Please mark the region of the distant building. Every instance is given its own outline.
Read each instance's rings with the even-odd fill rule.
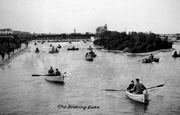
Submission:
[[[13,31],[13,34],[23,34],[23,32],[21,31]]]
[[[0,34],[12,34],[13,33],[12,29],[8,28],[4,28],[6,29],[0,29]]]
[[[18,31],[13,31],[13,34],[18,35],[22,34],[25,35],[32,34],[30,32],[26,32]]]
[[[106,26],[101,26],[96,29],[96,34],[99,34],[104,32],[107,31],[107,24],[104,25]]]
[[[29,32],[23,32],[23,34],[27,34],[25,35],[32,34]]]

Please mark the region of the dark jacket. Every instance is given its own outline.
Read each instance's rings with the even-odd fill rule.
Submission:
[[[134,88],[134,84],[130,84],[128,88],[126,89],[129,90]]]
[[[61,75],[60,71],[56,71],[56,76],[61,76]]]
[[[48,72],[48,75],[53,75],[54,74],[54,70],[52,69],[51,68]]]
[[[143,94],[143,92],[146,88],[143,84],[139,83],[137,83],[136,85],[135,83],[134,89],[133,89],[136,94]]]

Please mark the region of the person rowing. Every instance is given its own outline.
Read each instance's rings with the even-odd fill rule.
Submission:
[[[52,67],[50,67],[50,70],[48,72],[48,76],[54,76],[55,74],[55,73]]]
[[[136,82],[136,84],[134,86],[133,91],[132,89],[133,93],[138,94],[143,94],[143,91],[146,90],[147,91],[145,86],[141,83],[138,81],[140,81],[137,77]]]
[[[153,60],[154,59],[154,55],[152,53],[149,58],[149,59]]]

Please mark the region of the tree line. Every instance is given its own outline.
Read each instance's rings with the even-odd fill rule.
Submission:
[[[155,34],[150,32],[151,33],[135,32],[129,32],[128,34],[125,32],[107,31],[102,33],[96,36],[99,38],[94,41],[94,45],[101,46],[106,49],[111,50],[122,50],[127,52],[136,53],[148,52],[157,50],[164,49],[172,48],[172,42],[169,42],[167,38],[163,39],[161,39],[159,35]]]

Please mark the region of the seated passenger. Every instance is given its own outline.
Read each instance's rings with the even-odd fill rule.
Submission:
[[[133,91],[134,85],[134,81],[132,80],[130,85],[129,85],[127,89],[131,94]]]
[[[59,76],[61,76],[61,74],[59,70],[57,68],[56,70],[56,74],[54,75]]]

